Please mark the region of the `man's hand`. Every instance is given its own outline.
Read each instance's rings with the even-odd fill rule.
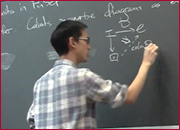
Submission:
[[[142,64],[144,64],[148,66],[151,66],[154,62],[156,58],[156,56],[159,54],[155,51],[157,51],[159,47],[155,44],[151,43],[146,47],[144,49],[144,54]]]

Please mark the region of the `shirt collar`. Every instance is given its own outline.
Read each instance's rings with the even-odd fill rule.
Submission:
[[[60,65],[67,65],[71,66],[76,67],[76,65],[73,65],[75,64],[71,61],[67,59],[59,59],[61,60],[57,60],[54,65],[54,67]]]

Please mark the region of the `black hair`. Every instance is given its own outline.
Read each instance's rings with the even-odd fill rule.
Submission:
[[[87,25],[83,23],[78,21],[67,20],[65,21],[60,23],[53,32],[51,36],[51,44],[54,48],[58,54],[60,56],[64,54],[67,54],[69,51],[68,46],[69,38],[72,37],[77,41],[78,41],[78,38],[82,35],[81,31],[88,27]]]

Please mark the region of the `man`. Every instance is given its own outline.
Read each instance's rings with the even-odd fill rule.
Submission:
[[[86,31],[87,26],[80,22],[67,20],[67,21],[60,23],[52,34],[51,43],[54,48],[59,55],[61,60],[56,61],[55,66],[45,74],[35,83],[33,93],[33,101],[28,113],[27,118],[31,128],[42,129],[73,129],[82,128],[86,129],[91,128],[96,128],[95,107],[95,102],[104,102],[111,105],[112,108],[117,107],[124,103],[134,103],[138,96],[144,84],[148,72],[150,67],[154,62],[156,58],[158,46],[152,43],[144,49],[144,54],[141,66],[140,65],[139,71],[136,77],[130,86],[122,85],[119,83],[114,83],[110,80],[104,80],[98,75],[85,68],[80,69],[76,67],[79,63],[86,62],[88,58],[88,51],[91,49],[89,44],[90,40]]]

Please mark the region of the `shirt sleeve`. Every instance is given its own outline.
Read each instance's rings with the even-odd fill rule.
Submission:
[[[34,117],[34,110],[33,112],[34,108],[34,104],[32,103],[27,114],[27,121],[29,124],[31,129],[34,129],[35,128]]]
[[[110,80],[105,80],[98,75],[94,73],[89,70],[88,69],[85,73],[85,80],[87,88],[87,97],[97,102],[102,102],[110,104],[111,107],[114,108],[118,107],[122,105],[126,99],[127,89],[128,88],[127,85],[121,84],[116,82],[114,83]]]

